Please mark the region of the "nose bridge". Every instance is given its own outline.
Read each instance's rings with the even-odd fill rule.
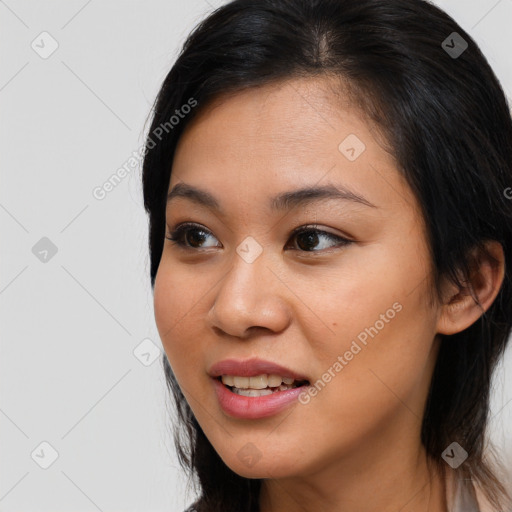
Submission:
[[[221,281],[209,315],[212,324],[232,335],[243,337],[245,332],[251,327],[256,326],[278,331],[286,327],[289,320],[289,314],[286,299],[282,294],[284,289],[270,269],[271,263],[267,253],[263,249],[252,237],[247,237],[236,249],[230,269]]]

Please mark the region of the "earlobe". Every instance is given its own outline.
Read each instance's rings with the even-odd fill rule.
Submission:
[[[469,281],[462,281],[468,285],[461,289],[451,282],[446,284],[445,301],[441,307],[437,327],[437,333],[449,335],[465,330],[474,323],[489,309],[500,290],[504,279],[505,267],[503,248],[499,242],[492,240],[485,243],[489,256],[482,251],[474,250],[472,255],[474,263]]]

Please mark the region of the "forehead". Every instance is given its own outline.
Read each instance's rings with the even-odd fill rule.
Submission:
[[[347,188],[368,199],[371,203],[385,207],[387,203],[414,202],[411,192],[398,170],[393,156],[383,148],[381,134],[375,125],[355,106],[350,94],[340,89],[338,94],[333,93],[333,84],[325,79],[311,78],[292,80],[245,90],[218,98],[204,108],[186,128],[179,141],[174,157],[169,190],[181,181],[211,191],[224,203],[243,200],[269,203],[268,197],[299,187],[331,185]]]
[[[212,145],[241,155],[264,145],[267,151],[259,156],[267,155],[273,159],[282,153],[287,154],[291,152],[303,156],[312,155],[322,141],[327,137],[330,143],[336,129],[331,119],[344,114],[346,126],[351,125],[356,132],[366,127],[361,115],[352,108],[348,91],[334,95],[335,86],[330,79],[306,78],[283,81],[263,86],[255,87],[220,96],[204,107],[197,116],[186,128],[178,145],[177,152],[188,142],[198,143],[200,138],[203,145],[213,150]],[[331,151],[336,152],[335,146]]]

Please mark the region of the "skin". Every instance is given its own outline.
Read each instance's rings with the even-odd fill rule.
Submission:
[[[223,461],[235,472],[247,478],[264,478],[260,500],[261,511],[432,511],[447,512],[445,486],[440,476],[427,471],[426,454],[420,442],[421,419],[439,346],[438,333],[453,334],[471,325],[482,313],[471,298],[447,282],[443,288],[447,303],[428,307],[429,263],[423,220],[416,199],[398,171],[393,157],[384,149],[378,129],[353,105],[349,95],[334,95],[328,78],[301,78],[261,87],[217,99],[188,125],[179,142],[174,160],[169,190],[182,181],[212,193],[220,203],[223,214],[180,197],[172,200],[166,209],[167,234],[183,221],[199,224],[184,240],[192,245],[186,250],[166,239],[154,287],[155,319],[169,362],[198,422]],[[347,351],[363,330],[374,325],[396,302],[403,306],[306,406],[297,402],[276,416],[253,420],[231,418],[220,409],[208,372],[212,363],[228,358],[258,357],[282,364],[317,381]],[[345,186],[367,198],[375,207],[345,200],[323,199],[288,211],[272,212],[267,205],[272,196],[307,185]],[[504,267],[492,268],[484,259],[475,275],[475,290],[485,311],[490,306],[501,286]],[[317,241],[290,235],[295,228],[314,224],[322,231],[352,240],[341,246],[320,233]],[[355,161],[349,161],[337,148],[349,134],[355,134],[367,147]],[[247,236],[252,236],[264,250],[253,263],[247,263],[235,250]],[[249,442],[259,459],[251,467],[236,454]],[[490,243],[489,248],[502,260],[501,245]]]

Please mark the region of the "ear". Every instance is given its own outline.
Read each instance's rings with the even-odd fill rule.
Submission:
[[[462,331],[476,322],[491,305],[498,294],[504,278],[505,270],[504,254],[502,245],[495,240],[486,241],[485,245],[490,255],[498,261],[494,261],[483,252],[476,249],[472,250],[473,263],[469,281],[464,281],[466,286],[461,289],[446,279],[443,283],[443,300],[437,325],[437,333],[451,335]],[[473,299],[475,294],[478,303]]]

